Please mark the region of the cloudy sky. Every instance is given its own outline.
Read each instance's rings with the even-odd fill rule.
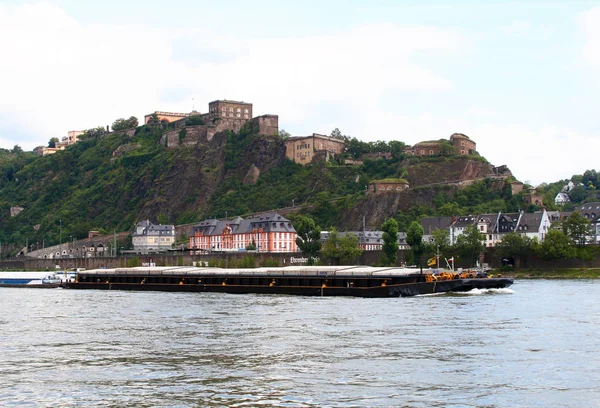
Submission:
[[[599,169],[596,151],[600,137],[599,93],[600,89],[600,2],[582,1],[391,1],[326,0],[280,1],[192,1],[60,0],[41,2],[2,0],[0,4],[0,47],[2,51],[0,101],[0,147],[12,148],[16,143],[28,151],[52,138],[65,136],[67,131],[111,124],[117,117],[142,116],[156,110],[188,112],[194,108],[205,113],[209,101],[225,98],[253,102],[255,114],[275,113],[280,116],[280,127],[295,135],[330,132],[335,128],[363,140],[400,140],[410,145],[422,140],[445,138],[455,132],[465,133],[477,142],[478,151],[495,165],[507,164],[518,179],[535,184],[556,181],[592,168]]]

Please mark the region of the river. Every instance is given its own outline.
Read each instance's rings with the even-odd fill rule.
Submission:
[[[510,289],[455,295],[441,295],[391,299],[319,298],[285,296],[67,290],[0,288],[0,406],[134,406],[213,407],[274,406],[297,407],[328,406],[487,407],[600,407],[600,281],[547,281],[518,281]]]

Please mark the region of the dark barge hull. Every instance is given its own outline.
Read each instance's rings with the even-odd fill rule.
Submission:
[[[187,292],[209,292],[239,294],[280,294],[310,296],[347,296],[377,298],[382,297],[401,297],[448,292],[465,292],[475,289],[484,289],[505,288],[513,284],[512,278],[478,278],[439,280],[431,282],[426,281],[425,275],[415,274],[396,275],[368,274],[346,274],[339,272],[335,274],[319,272],[312,274],[295,275],[289,273],[278,275],[275,270],[265,274],[255,273],[244,274],[192,273],[179,274],[172,272],[168,274],[121,270],[117,272],[108,272],[97,271],[79,274],[77,281],[63,283],[64,288],[73,289],[121,290]]]

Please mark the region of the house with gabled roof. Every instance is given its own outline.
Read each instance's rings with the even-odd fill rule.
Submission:
[[[432,238],[432,233],[437,229],[444,230],[448,230],[455,220],[455,217],[451,216],[440,216],[436,217],[429,217],[421,219],[421,225],[424,231],[422,239],[425,242],[431,242]]]
[[[548,231],[551,223],[547,213],[544,209],[542,212],[528,213],[521,213],[515,232],[533,239],[537,239],[538,242],[543,242]]]
[[[269,213],[246,219],[238,216],[232,219],[211,219],[205,220],[193,227],[193,232],[189,239],[190,250],[200,252],[242,251],[248,248],[254,249],[258,252],[297,252],[296,238],[297,234],[290,220],[276,213]]]
[[[133,251],[166,251],[172,248],[172,247],[175,242],[175,229],[174,225],[157,225],[152,223],[148,220],[142,220],[136,224],[132,237]]]

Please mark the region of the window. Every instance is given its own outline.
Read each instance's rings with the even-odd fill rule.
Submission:
[[[465,151],[463,150],[461,150],[461,155],[464,155],[465,153]]]
[[[233,117],[233,113],[231,113],[230,112],[229,117]]]
[[[249,113],[248,109],[244,109],[244,113]]]
[[[433,155],[434,153],[433,149],[432,151],[431,149],[429,152],[430,155]]]
[[[231,112],[235,111],[234,110],[233,107],[230,107],[229,110]]]
[[[248,119],[248,114],[244,114],[244,118]]]
[[[239,108],[237,108],[237,112],[241,112],[241,109]]]
[[[461,141],[461,146],[465,146],[465,142],[463,141]]]
[[[239,118],[242,116],[240,115],[242,114],[238,113],[235,115]]]

